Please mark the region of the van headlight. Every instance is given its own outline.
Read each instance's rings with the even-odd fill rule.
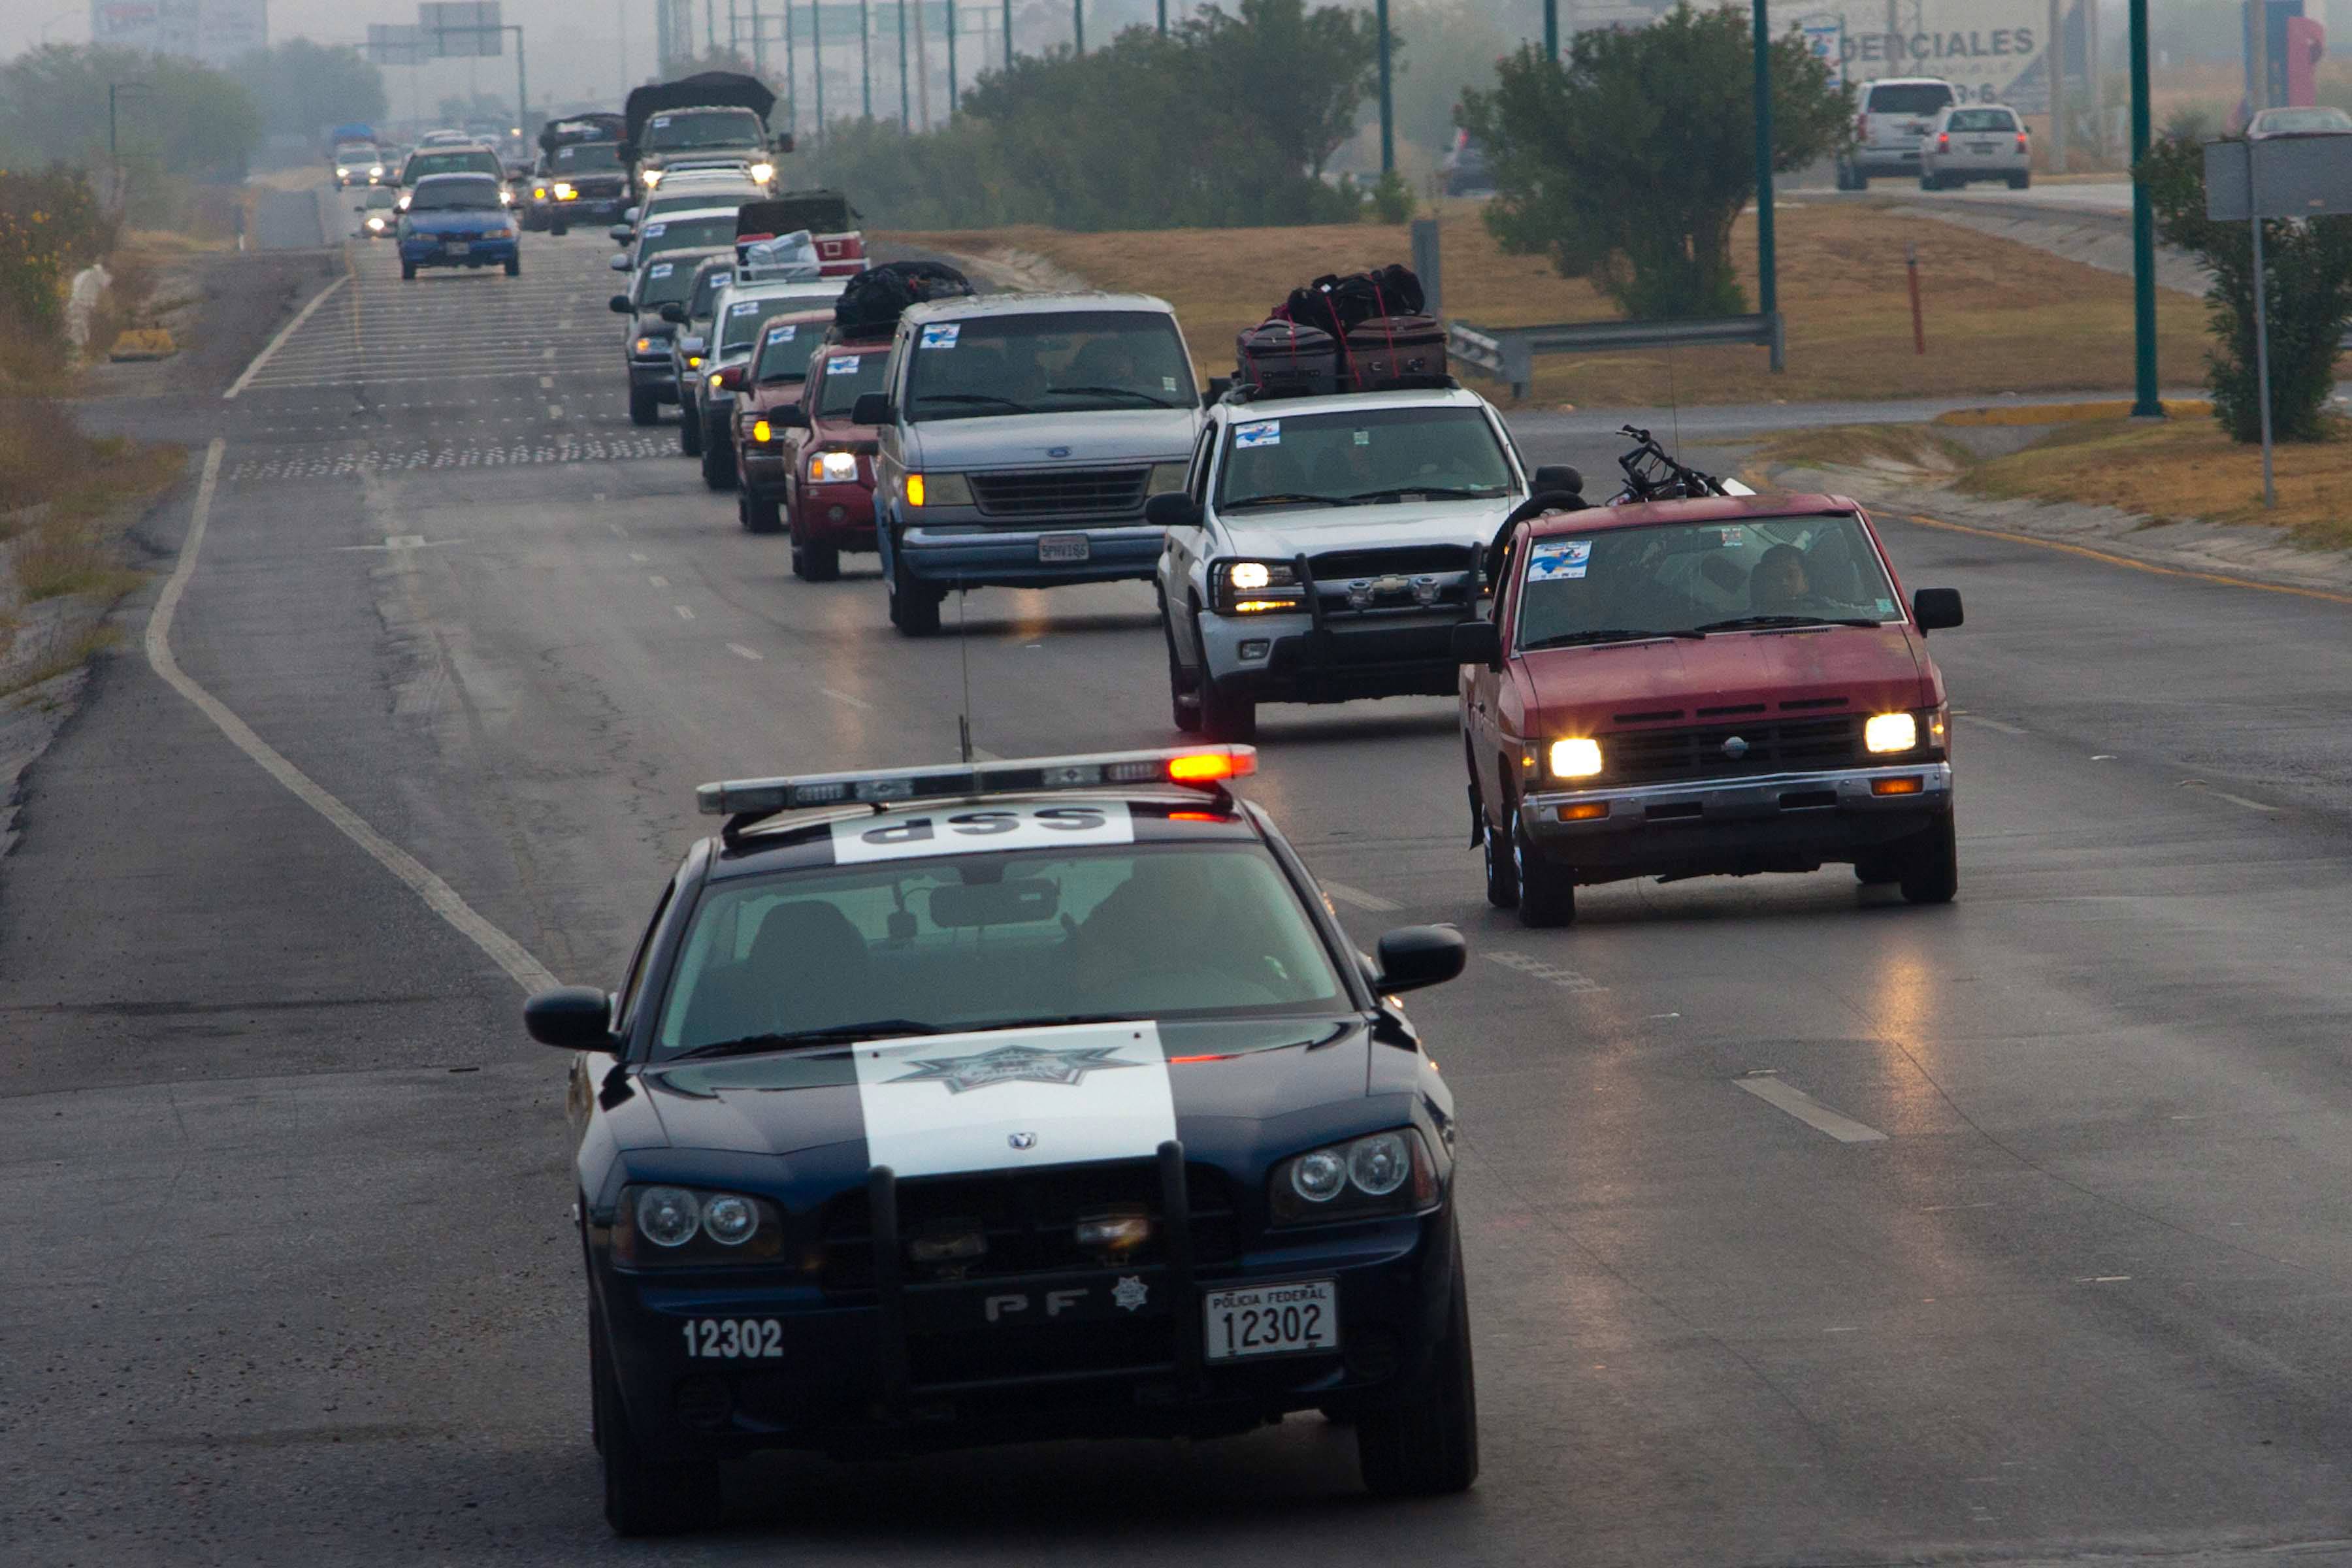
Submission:
[[[1147,496],[1176,492],[1183,489],[1189,468],[1188,462],[1155,464],[1150,470],[1147,487]]]
[[[928,474],[908,472],[904,480],[904,494],[908,504],[912,508],[968,507],[975,504],[969,479],[962,474]]]

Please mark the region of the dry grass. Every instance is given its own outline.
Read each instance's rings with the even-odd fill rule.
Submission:
[[[2237,444],[2210,418],[2173,420],[2158,425],[2083,425],[2060,429],[2020,452],[1978,464],[1961,479],[1962,489],[1998,498],[2074,501],[2112,507],[2162,521],[2185,521],[2277,527],[2314,548],[2352,547],[2352,423],[2336,420],[2334,439],[2310,444],[2282,445],[2275,450],[2276,510],[2261,506],[2260,447]]]
[[[1790,202],[1779,211],[1780,304],[1789,325],[1788,373],[1770,375],[1762,349],[1724,348],[1643,354],[1569,356],[1540,361],[1529,404],[1601,406],[2018,395],[2128,388],[2133,375],[2130,280],[2002,239],[1856,204]],[[1255,321],[1294,285],[1318,275],[1410,258],[1403,226],[1363,225],[1278,229],[1078,234],[1033,228],[892,237],[947,251],[1003,244],[1035,252],[1099,286],[1154,291],[1175,304],[1202,372],[1220,374],[1231,362],[1233,335]],[[1559,279],[1542,258],[1504,256],[1484,226],[1476,203],[1442,203],[1445,307],[1454,319],[1495,326],[1613,318],[1616,312],[1587,282]],[[2187,296],[2159,291],[2160,373],[2172,385],[2200,379],[2205,333],[2202,305]],[[1914,354],[1904,260],[1906,241],[1918,245],[1928,353]],[[1735,244],[1750,299],[1754,297],[1752,231],[1744,226]]]
[[[99,653],[118,645],[121,639],[116,629],[95,621],[51,622],[52,634],[42,647],[7,651],[5,643],[0,643],[0,700],[9,699],[76,668]]]
[[[1781,466],[1817,468],[1863,468],[1930,479],[1947,479],[1970,468],[1979,459],[1965,445],[1927,425],[1872,425],[1817,428],[1777,437],[1752,448],[1746,467],[1752,472],[1762,473]]]

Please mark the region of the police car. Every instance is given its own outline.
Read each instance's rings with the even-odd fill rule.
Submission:
[[[535,1039],[571,1050],[596,1439],[610,1523],[624,1535],[671,1531],[716,1516],[719,1461],[766,1447],[867,1456],[1050,1437],[1235,1435],[1310,1407],[1353,1423],[1365,1483],[1387,1496],[1457,1492],[1475,1480],[1478,1453],[1465,1289],[1455,1215],[1453,1100],[1394,997],[1459,974],[1466,950],[1451,927],[1402,928],[1359,954],[1267,815],[1231,793],[1255,753],[1227,746],[707,784],[699,804],[726,827],[691,849],[663,893],[618,993],[568,987],[532,997],[524,1016]]]

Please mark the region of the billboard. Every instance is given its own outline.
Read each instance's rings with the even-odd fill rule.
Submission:
[[[201,0],[198,15],[197,56],[206,63],[221,68],[251,51],[268,47],[268,0]]]
[[[364,52],[369,61],[379,66],[415,66],[435,56],[432,45],[415,26],[370,24]]]
[[[215,66],[226,65],[246,52],[267,46],[267,0],[92,0],[90,22],[92,42],[102,45],[194,58]]]
[[[1950,81],[1962,101],[2007,103],[2024,111],[2042,111],[2048,104],[2042,69],[2050,11],[2048,0],[1774,0],[1769,16],[1776,35],[1799,30],[1812,51],[1829,60],[1843,85],[1852,86],[1887,77],[1932,77]],[[2069,77],[2079,75],[2083,62],[2077,50],[2067,59]],[[2079,38],[2080,22],[2069,19],[2069,34]],[[2071,12],[2081,0],[2066,0]]]
[[[427,43],[437,46],[431,51],[444,58],[495,57],[503,54],[504,33],[501,27],[500,6],[497,0],[427,0],[419,5],[418,27]]]

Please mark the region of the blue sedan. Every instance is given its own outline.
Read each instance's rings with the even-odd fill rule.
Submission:
[[[405,201],[397,236],[404,280],[413,280],[421,267],[478,268],[500,264],[509,277],[520,274],[520,225],[510,207],[510,197],[498,180],[478,173],[430,175],[417,181]]]

